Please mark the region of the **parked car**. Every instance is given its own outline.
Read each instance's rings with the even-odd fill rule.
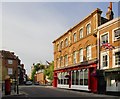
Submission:
[[[27,85],[32,85],[33,84],[32,81],[28,81],[24,84]]]

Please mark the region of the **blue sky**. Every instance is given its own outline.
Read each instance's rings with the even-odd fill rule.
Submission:
[[[104,18],[107,11],[107,7],[109,6],[109,2],[2,2],[2,7],[0,6],[2,9],[2,49],[7,50],[14,51],[19,57],[22,61],[23,65],[24,63],[28,74],[30,73],[30,68],[34,62],[35,63],[40,62],[45,63],[46,59],[48,61],[52,61],[54,56],[53,55],[53,46],[52,42],[64,33],[70,28],[74,26],[74,25],[78,23],[87,16],[94,10],[99,7],[103,12],[102,16],[104,16]],[[114,3],[113,4],[113,10],[116,18],[118,15],[118,3],[116,2]]]

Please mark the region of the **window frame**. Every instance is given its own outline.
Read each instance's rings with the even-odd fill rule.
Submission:
[[[65,38],[65,47],[69,46],[68,45],[68,38]]]
[[[91,33],[91,22],[90,22],[86,24],[86,35],[92,34]],[[87,27],[90,26],[89,28]]]
[[[67,53],[64,57],[65,63],[64,61],[66,67],[68,64],[68,57]]]
[[[86,48],[86,60],[91,60],[92,56],[92,53],[91,48],[92,50],[91,46],[92,45],[88,45]]]
[[[73,54],[73,64],[76,64],[77,62],[77,51],[74,51]]]
[[[73,42],[75,43],[77,40],[77,35],[76,31],[73,35]]]
[[[83,28],[82,26],[79,30],[79,39],[83,38]],[[81,34],[81,29],[82,31],[82,37]]]
[[[108,42],[104,42],[107,43],[109,43],[109,38],[109,32],[106,32],[100,35],[100,39],[101,47],[103,43],[104,44],[102,39],[102,35],[103,36],[107,34],[108,35],[108,39],[107,37],[108,41],[107,39]]]
[[[113,68],[116,67],[120,67],[119,63],[117,66],[115,63],[115,54],[116,52],[120,52],[120,48],[116,48],[118,49],[114,49],[112,52],[113,56],[112,54],[113,58],[112,59],[113,64]]]
[[[9,65],[13,64],[13,60],[9,59],[8,60],[8,64],[11,64]]]
[[[106,52],[102,52],[101,55],[101,68],[104,69],[108,69],[109,67],[109,51],[104,51]],[[105,68],[103,65],[103,56],[104,56],[107,55],[107,66]]]
[[[114,42],[120,40],[120,39],[115,38],[115,32],[113,31],[120,29],[120,27],[118,27],[112,30],[112,41]]]
[[[83,62],[83,48],[80,48],[79,53],[79,62]],[[81,54],[82,54],[82,55],[81,56]]]

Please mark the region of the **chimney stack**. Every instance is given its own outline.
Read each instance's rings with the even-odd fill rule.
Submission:
[[[108,20],[112,20],[114,15],[113,11],[112,10],[112,2],[110,2],[107,13],[106,12],[106,17]]]

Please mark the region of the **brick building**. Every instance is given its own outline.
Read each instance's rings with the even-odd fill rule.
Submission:
[[[113,15],[114,15],[112,11],[112,4],[111,2],[109,8],[108,6],[108,11],[106,14],[106,18],[105,18],[101,16],[102,12],[99,8],[98,10],[98,8],[91,13],[84,19],[73,27],[71,28],[61,36],[55,40],[53,41],[54,47],[54,75],[53,86],[56,87],[67,88],[74,89],[85,90],[93,92],[98,92],[100,83],[98,78],[99,70],[103,70],[101,68],[100,62],[101,58],[99,52],[100,54],[102,50],[100,50],[100,35],[105,32],[101,31],[108,28],[113,26],[107,24],[111,24],[113,19]],[[106,82],[104,78],[102,82]],[[113,28],[117,28],[118,27],[117,25]],[[106,23],[106,28],[104,28],[104,26]],[[106,91],[106,86],[104,85],[105,88],[104,88]]]
[[[116,18],[98,27],[98,34],[96,34],[100,37],[98,37],[100,40],[99,46],[100,46],[99,50],[100,62],[100,70],[103,70],[104,72],[106,83],[106,91],[115,91],[113,92],[119,91],[120,93],[120,24],[119,26],[120,22],[120,18]],[[103,45],[106,44],[106,46]]]
[[[3,50],[0,51],[1,59],[0,57],[2,72],[2,82],[4,83],[5,78],[6,76],[10,76],[11,82],[16,81],[14,80],[18,80],[18,82],[20,85],[22,81],[23,82],[25,77],[26,71],[25,73],[26,69],[25,71],[24,67],[22,67],[23,63],[21,66],[21,60],[17,57],[19,56],[16,56],[14,52],[7,51]]]

